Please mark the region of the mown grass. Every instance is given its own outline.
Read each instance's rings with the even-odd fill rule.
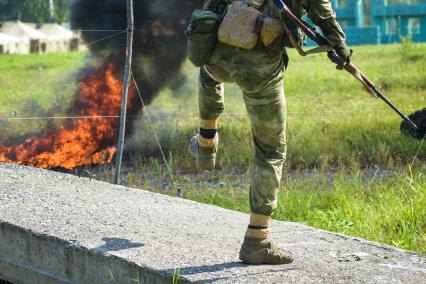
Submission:
[[[25,117],[37,117],[61,113],[69,106],[76,88],[75,80],[77,71],[83,66],[85,53],[65,53],[63,54],[37,55],[16,56],[10,55],[0,55],[0,117],[10,117],[14,118]],[[13,123],[6,123],[0,120],[0,126],[2,131],[2,135],[22,134],[31,131],[46,127],[51,122],[45,121],[16,121]]]
[[[291,62],[285,78],[288,110],[288,158],[279,199],[279,206],[273,218],[301,222],[324,229],[374,240],[425,253],[426,227],[425,197],[426,193],[426,144],[401,135],[399,131],[400,118],[382,102],[369,96],[350,76],[334,69],[323,55],[302,58],[290,51]],[[221,141],[217,171],[207,174],[196,174],[193,161],[186,150],[188,140],[197,129],[197,70],[188,63],[183,66],[183,77],[171,81],[170,88],[165,88],[145,111],[145,116],[135,121],[133,135],[127,139],[127,153],[122,182],[127,185],[170,194],[175,193],[146,116],[150,115],[176,182],[181,186],[184,197],[248,213],[248,190],[252,161],[252,145],[251,132],[240,90],[234,85],[225,85],[226,109],[220,125]],[[85,64],[84,53],[64,55],[15,57],[11,56],[0,57],[0,116],[37,116],[54,111],[59,114],[71,101],[75,83],[72,74]],[[356,47],[353,61],[370,76],[393,102],[408,113],[426,107],[426,44],[415,44],[408,48],[398,45]],[[46,122],[4,122],[0,123],[3,133],[22,133],[46,127]],[[108,165],[88,168],[100,179],[111,180],[114,168]]]
[[[401,119],[381,101],[372,97],[348,74],[335,70],[323,55],[314,56],[309,59],[300,57],[291,51],[291,62],[286,74],[286,86],[288,117],[288,170],[298,170],[315,167],[321,169],[367,168],[373,166],[384,168],[394,168],[404,166],[411,162],[419,146],[419,142],[400,135],[399,126]],[[400,45],[387,45],[378,47],[356,47],[353,61],[371,77],[391,100],[405,112],[410,113],[426,106],[426,45],[415,45],[411,52],[416,61],[406,60],[400,53]],[[193,164],[191,158],[180,150],[186,147],[187,139],[197,129],[198,113],[196,100],[197,70],[186,64],[183,73],[187,75],[187,83],[175,90],[166,89],[154,102],[147,111],[153,116],[154,126],[159,132],[166,152],[179,153],[179,169],[193,171]],[[236,167],[245,171],[249,168],[252,151],[251,132],[240,90],[234,85],[225,85],[225,113],[221,119],[221,154],[219,158],[219,167],[226,170]],[[150,134],[150,129],[142,119],[137,124],[137,128],[146,131],[137,131],[134,136],[138,148],[141,144],[155,152],[157,148]],[[418,162],[426,161],[426,151],[421,151]],[[184,140],[182,134],[186,135]]]

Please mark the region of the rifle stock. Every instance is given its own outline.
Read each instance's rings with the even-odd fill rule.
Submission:
[[[376,97],[381,99],[399,115],[403,119],[409,123],[414,129],[418,129],[417,128],[416,124],[400,110],[394,105],[378,90],[373,82],[358,68],[351,62],[347,63],[339,56],[337,52],[333,49],[334,50],[328,51],[329,58],[339,66],[342,66],[343,68],[360,82],[362,83],[366,90]],[[277,9],[282,13],[289,19],[295,23],[308,37],[321,47],[322,46],[328,46],[328,40],[306,22],[302,20],[295,16],[292,12],[285,4],[282,0],[272,0]]]

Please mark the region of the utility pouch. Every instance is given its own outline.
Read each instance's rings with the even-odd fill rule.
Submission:
[[[263,23],[261,31],[260,38],[261,42],[267,47],[276,39],[280,36],[283,35],[283,26],[280,20],[269,17],[265,17],[264,19],[263,17]]]
[[[260,33],[259,21],[262,15],[262,13],[257,9],[248,5],[246,1],[235,1],[227,7],[227,11],[218,31],[218,38],[220,42],[236,47],[247,49],[253,49],[259,41]]]
[[[221,16],[211,11],[200,10],[196,9],[192,14],[190,23],[186,31],[187,41],[187,54],[189,59],[195,66],[200,67],[208,63],[211,57],[211,55],[217,43],[217,35],[221,19]]]

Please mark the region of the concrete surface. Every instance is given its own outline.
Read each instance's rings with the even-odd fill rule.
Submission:
[[[0,279],[20,284],[49,283],[170,283],[176,267],[180,269],[181,283],[413,283],[426,283],[426,256],[363,240],[331,233],[294,223],[274,222],[272,228],[272,237],[277,243],[294,252],[296,260],[293,264],[281,266],[247,266],[238,261],[238,252],[248,220],[248,215],[190,201],[109,184],[43,170],[0,164]]]

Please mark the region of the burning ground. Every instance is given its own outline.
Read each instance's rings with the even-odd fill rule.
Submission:
[[[0,138],[0,162],[16,163],[44,168],[62,168],[69,169],[90,164],[100,164],[112,162],[116,150],[115,146],[121,105],[122,79],[125,51],[126,34],[122,33],[106,39],[106,37],[116,34],[110,30],[126,30],[126,0],[74,0],[70,8],[71,23],[74,29],[82,29],[82,39],[89,44],[90,55],[102,63],[83,69],[77,77],[78,90],[75,94],[74,102],[64,116],[77,116],[82,118],[68,120],[62,125],[19,137]],[[158,92],[178,76],[185,57],[185,39],[183,33],[191,11],[197,6],[197,1],[157,1],[135,0],[135,29],[133,74],[142,90],[143,99],[148,105]],[[141,111],[141,102],[136,97],[133,83],[130,87],[128,107],[127,133],[132,131],[132,118]]]
[[[120,112],[122,84],[114,75],[114,63],[103,63],[80,77],[78,96],[74,104],[68,112],[80,117],[100,117],[98,118],[83,118],[69,121],[55,129],[49,129],[34,135],[15,138],[0,145],[0,161],[5,162],[24,164],[44,168],[64,168],[69,169],[88,164],[97,164],[111,162],[116,149],[114,145],[118,120],[109,116],[116,116]],[[129,105],[133,105],[134,101],[133,88],[130,93]]]

